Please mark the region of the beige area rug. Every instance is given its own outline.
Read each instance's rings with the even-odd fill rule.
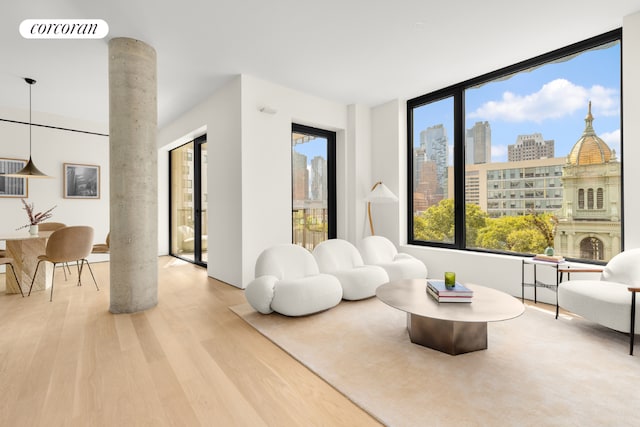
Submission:
[[[384,424],[396,426],[640,426],[640,346],[636,346],[636,356],[628,355],[628,337],[581,319],[565,316],[557,321],[552,313],[529,306],[523,315],[516,319],[488,324],[489,345],[487,350],[453,356],[410,343],[406,329],[406,315],[374,298],[361,301],[343,302],[329,311],[301,318],[290,318],[276,314],[260,315],[247,304],[230,307],[234,312],[259,331]]]

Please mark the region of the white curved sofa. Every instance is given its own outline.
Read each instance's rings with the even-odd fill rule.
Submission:
[[[390,281],[401,279],[416,279],[427,278],[428,270],[424,263],[409,254],[398,252],[394,244],[388,239],[382,236],[374,236],[364,237],[360,242],[359,247],[364,263],[368,265],[376,265],[384,268],[388,275]]]
[[[632,294],[628,287],[638,287],[640,283],[640,249],[631,249],[614,256],[608,263],[604,269],[599,280],[571,280],[558,284],[558,302],[559,306],[571,312],[579,315],[589,320],[620,332],[629,333],[631,329],[631,306]],[[637,325],[640,318],[640,301],[636,301],[635,324]]]
[[[337,305],[342,300],[342,287],[337,278],[331,275],[320,273],[318,266],[312,254],[303,247],[292,244],[282,244],[264,250],[257,259],[255,269],[255,279],[248,284],[245,290],[245,296],[250,305],[257,311],[264,314],[268,314],[274,311],[287,316],[302,316],[326,310]]]
[[[378,286],[389,281],[389,276],[382,267],[371,265],[365,265],[358,249],[350,242],[340,239],[330,239],[318,244],[313,251],[313,255],[317,262],[320,272],[333,275],[339,280],[343,291],[343,300],[359,300],[374,296]]]

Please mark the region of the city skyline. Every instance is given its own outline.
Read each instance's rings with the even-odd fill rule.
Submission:
[[[590,50],[565,61],[548,64],[527,72],[520,72],[505,80],[494,81],[465,91],[465,105],[466,109],[465,130],[472,128],[476,122],[490,122],[492,138],[492,162],[507,162],[508,145],[515,144],[519,135],[541,133],[545,140],[554,140],[556,145],[555,156],[560,157],[566,156],[583,132],[589,104],[591,100],[595,132],[619,155],[620,151],[620,61],[615,59],[620,57],[620,45],[616,43],[606,48]],[[452,151],[453,145],[453,103],[449,100],[442,100],[414,109],[414,148],[419,145],[419,133],[430,126],[441,124],[445,126]],[[614,63],[617,67],[601,67],[602,63]]]
[[[620,60],[620,43],[615,43],[608,47],[586,51],[566,61],[548,64],[528,72],[520,72],[507,79],[488,83],[465,92],[466,115],[465,120],[465,131],[472,129],[476,122],[488,122],[491,128],[491,162],[508,162],[508,146],[517,142],[518,136],[540,133],[545,140],[555,140],[555,157],[566,157],[583,132],[588,111],[588,103],[592,102],[593,126],[597,134],[620,156],[621,129],[620,92]],[[414,109],[414,148],[420,144],[420,132],[432,126],[444,125],[449,143],[449,159],[451,164],[453,145],[453,102],[444,100]],[[314,156],[326,157],[325,139],[317,138],[295,146],[295,151],[306,155],[308,164]],[[601,63],[616,64],[616,67],[602,67]]]

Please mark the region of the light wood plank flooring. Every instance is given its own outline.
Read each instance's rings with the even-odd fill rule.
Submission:
[[[168,257],[160,257],[159,262],[159,305],[141,313],[113,315],[109,313],[109,263],[92,263],[101,290],[97,292],[85,268],[82,287],[75,287],[76,272],[66,282],[61,271],[57,272],[53,302],[49,302],[49,291],[37,292],[28,297],[0,294],[0,426],[136,426],[140,425],[211,426],[360,426],[379,425],[376,421],[349,400],[249,326],[227,308],[245,302],[243,291],[207,277],[205,269]]]

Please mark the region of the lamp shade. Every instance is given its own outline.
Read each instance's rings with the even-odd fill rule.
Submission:
[[[379,204],[386,203],[386,204],[398,202],[397,196],[390,190],[380,181],[379,181],[374,184],[369,195],[365,199],[367,202],[367,211],[370,225],[371,235],[375,235],[375,229],[374,231],[373,221],[371,213],[371,204]]]
[[[38,169],[32,161],[31,156],[28,162],[23,168],[16,172],[8,174],[2,174],[6,177],[27,178],[52,178],[45,174]]]
[[[48,176],[39,170],[34,164],[31,157],[32,134],[32,123],[31,88],[37,82],[33,79],[29,78],[24,78],[25,82],[29,85],[29,159],[25,167],[18,171],[10,174],[2,175],[7,177],[28,178],[51,178]]]
[[[369,194],[365,199],[367,201],[371,203],[393,203],[398,202],[398,197],[381,182],[377,182],[374,186]]]

